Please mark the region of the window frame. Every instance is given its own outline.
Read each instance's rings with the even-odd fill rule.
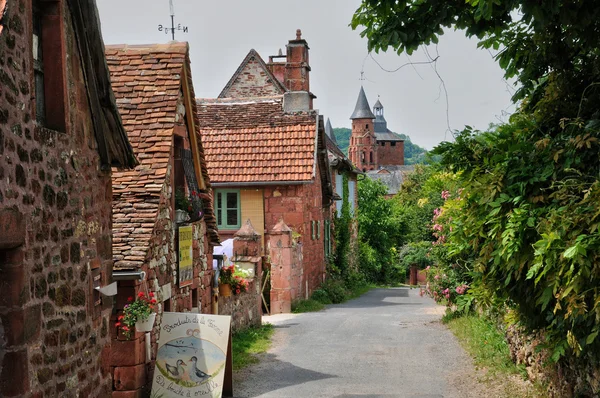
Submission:
[[[30,25],[29,29],[31,62],[31,84],[33,95],[31,99],[37,125],[55,131],[65,133],[68,128],[67,78],[66,73],[66,49],[64,11],[65,5],[63,0],[35,0],[30,3]],[[35,33],[38,37],[37,42],[38,46],[41,51],[41,59],[34,60],[33,48],[34,42],[34,20],[38,20],[35,24],[37,28]],[[43,98],[36,97],[43,92]],[[36,76],[42,76],[38,82]],[[43,104],[43,109],[37,109]]]
[[[215,189],[215,197],[214,199],[215,213],[217,220],[217,225],[219,229],[224,230],[236,230],[241,228],[241,198],[240,189]],[[232,210],[233,208],[228,208],[226,204],[226,199],[227,193],[235,193],[237,196],[237,224],[233,225],[227,224],[227,210]],[[222,200],[225,205],[225,209],[219,207],[218,195],[223,194]]]

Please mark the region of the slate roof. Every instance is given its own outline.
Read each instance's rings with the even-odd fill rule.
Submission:
[[[115,259],[114,269],[128,269],[143,265],[159,207],[160,195],[165,179],[168,165],[172,156],[173,130],[176,125],[177,107],[181,94],[182,77],[186,66],[190,97],[194,98],[193,88],[189,66],[188,43],[172,43],[151,45],[107,45],[105,51],[117,104],[129,139],[140,164],[133,170],[126,171],[113,169],[112,175],[113,187],[113,252]],[[206,222],[209,238],[214,243],[219,242],[211,196],[207,194],[204,198],[205,212],[204,221]],[[200,156],[203,179],[208,189],[210,185],[208,172],[200,143]],[[195,116],[196,133],[200,142],[195,104],[192,99],[192,111]]]
[[[375,119],[375,115],[371,111],[366,95],[362,86],[361,87],[357,101],[354,111],[349,119]]]
[[[307,182],[313,180],[315,173],[315,145],[320,145],[324,148],[325,143],[319,144],[316,128],[318,114],[314,111],[291,114],[284,114],[282,104],[283,96],[247,99],[198,99],[198,109],[204,148],[207,159],[209,172],[213,183],[228,183],[233,185],[237,183]]]
[[[337,142],[332,126],[329,118],[327,118],[326,126],[325,127],[325,131],[328,137],[337,145]]]
[[[405,177],[409,173],[414,172],[414,165],[403,165],[401,166],[386,166],[380,170],[367,171],[366,173],[369,178],[383,182],[387,186],[387,195],[395,195],[400,190]]]

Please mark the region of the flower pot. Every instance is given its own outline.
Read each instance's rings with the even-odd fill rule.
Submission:
[[[148,332],[152,331],[152,330],[156,316],[156,313],[152,313],[146,320],[138,320],[135,325],[136,331],[141,332]]]
[[[177,224],[183,223],[189,220],[189,214],[185,210],[177,209],[175,212],[175,223],[179,223]]]
[[[231,286],[230,284],[219,284],[219,295],[222,296],[227,297],[231,296],[232,293]]]

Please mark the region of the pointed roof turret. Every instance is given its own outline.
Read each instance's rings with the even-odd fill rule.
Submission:
[[[326,133],[329,138],[337,145],[337,141],[331,124],[330,119],[328,118],[326,123],[325,130]]]
[[[373,108],[373,111],[375,115],[374,129],[375,133],[385,133],[388,131],[387,126],[387,122],[384,116],[384,108],[379,99],[378,99]]]
[[[365,94],[363,87],[361,87],[355,108],[353,113],[349,119],[375,119],[375,115],[372,112]]]

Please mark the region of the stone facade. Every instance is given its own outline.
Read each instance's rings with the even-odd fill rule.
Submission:
[[[378,150],[377,143],[373,127],[373,119],[362,118],[352,120],[352,131],[348,153],[348,155],[353,164],[359,169],[363,171],[374,170],[378,167]]]
[[[149,241],[149,248],[141,270],[147,273],[146,282],[134,281],[119,282],[119,293],[116,305],[117,313],[123,309],[128,297],[135,297],[140,292],[152,291],[158,301],[156,322],[151,337],[151,357],[146,356],[145,335],[137,332],[129,342],[113,328],[112,370],[114,377],[114,388],[113,397],[143,396],[152,378],[153,365],[158,347],[157,343],[160,336],[160,329],[163,311],[212,313],[212,282],[213,270],[207,265],[212,264],[212,247],[206,238],[206,226],[203,220],[192,223],[193,229],[193,278],[191,286],[179,287],[178,280],[176,226],[173,221],[175,211],[172,199],[172,189],[171,166],[169,166],[159,202],[158,215],[152,229],[152,236]],[[114,211],[123,210],[119,208],[128,202],[116,202]],[[116,322],[116,314],[112,321]]]
[[[65,17],[55,23],[63,29],[56,45],[65,52],[56,54],[64,62],[62,71],[67,84],[51,94],[57,96],[65,95],[65,128],[58,132],[41,127],[36,123],[32,63],[31,1],[0,1],[0,10],[6,5],[0,28],[0,162],[0,263],[0,397],[77,396],[96,397],[110,396],[112,381],[110,369],[110,318],[112,299],[100,296],[93,288],[94,278],[101,286],[111,281],[112,258],[111,239],[111,174],[100,158],[83,71],[68,6],[65,1],[56,2],[57,15]]]
[[[377,150],[378,156],[378,163],[380,167],[391,166],[395,166],[404,165],[404,141],[381,141],[378,146]]]
[[[285,90],[274,77],[267,68],[264,62],[255,50],[251,50],[234,75],[234,76],[219,96],[221,98],[239,98],[262,97],[282,94]]]

